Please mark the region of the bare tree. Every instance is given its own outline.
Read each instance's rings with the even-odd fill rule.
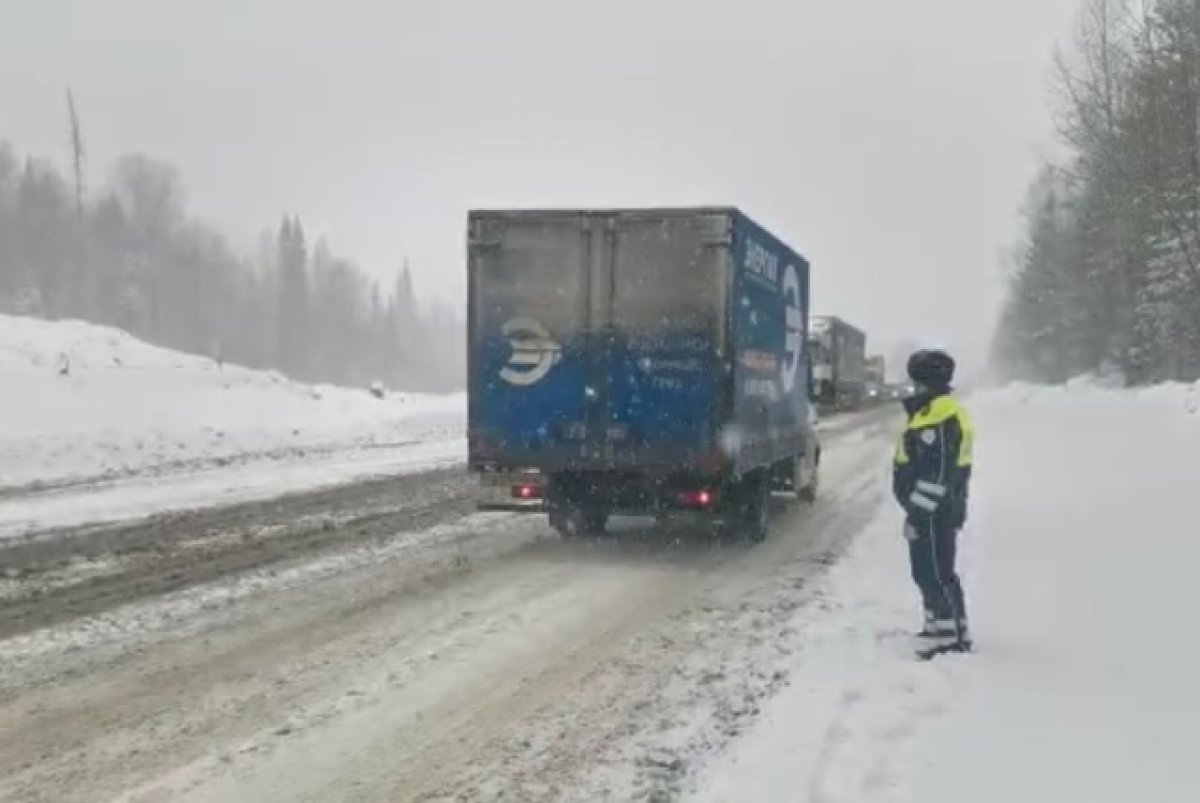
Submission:
[[[101,323],[120,326],[151,342],[254,367],[281,369],[295,378],[363,385],[379,378],[400,389],[446,389],[460,385],[464,373],[450,368],[461,358],[447,336],[426,334],[462,326],[455,317],[420,311],[410,272],[401,270],[388,297],[354,265],[321,242],[310,253],[298,218],[286,217],[278,231],[266,236],[255,254],[239,256],[220,233],[186,215],[182,180],[171,166],[136,153],[119,159],[109,184],[90,198],[85,184],[83,136],[72,96],[68,95],[68,114],[71,125],[74,187],[48,163],[29,159],[21,162],[11,148],[0,143],[0,311],[53,317],[76,315]],[[79,242],[87,243],[87,282],[79,283]]]

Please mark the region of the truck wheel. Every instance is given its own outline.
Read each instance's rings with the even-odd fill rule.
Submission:
[[[800,501],[809,504],[815,503],[817,498],[819,486],[818,474],[814,473],[812,480],[808,485],[800,489],[797,495]]]
[[[568,512],[560,510],[556,510],[549,513],[549,526],[556,531],[565,539],[574,537],[575,533],[570,521]]]
[[[742,483],[739,521],[742,537],[748,542],[757,544],[765,541],[769,532],[770,520],[770,485],[768,476],[756,474],[746,477]]]
[[[813,504],[816,500],[819,488],[820,467],[819,452],[818,457],[813,466],[811,476],[807,485],[797,489],[797,497],[801,502]]]

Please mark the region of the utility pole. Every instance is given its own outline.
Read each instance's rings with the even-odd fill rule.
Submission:
[[[77,259],[75,271],[68,281],[75,286],[67,289],[68,297],[73,297],[75,301],[73,312],[87,318],[96,303],[96,294],[91,273],[87,265],[86,229],[84,171],[86,157],[80,122],[72,90],[67,88],[67,100],[74,183],[77,225],[76,242]]]

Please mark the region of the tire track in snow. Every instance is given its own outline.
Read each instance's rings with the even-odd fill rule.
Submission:
[[[303,557],[313,556],[458,519],[473,512],[472,484],[462,469],[404,476],[218,509],[178,513],[120,525],[72,529],[31,540],[0,543],[0,563],[6,570],[0,613],[0,640],[71,620],[98,615],[135,600],[179,590],[217,578]]]

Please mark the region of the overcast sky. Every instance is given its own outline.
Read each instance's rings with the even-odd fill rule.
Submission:
[[[469,206],[737,204],[790,242],[813,262],[814,307],[863,325],[881,350],[911,336],[940,339],[970,359],[983,353],[1027,179],[1053,133],[1046,102],[1051,47],[1069,33],[1077,0],[605,0],[588,3],[571,0],[206,0],[0,0],[0,138],[66,165],[63,88],[75,87],[97,183],[118,153],[137,150],[172,161],[182,171],[192,211],[247,242],[288,210],[374,273],[388,277],[407,254],[424,292],[460,304],[464,292],[463,219]]]

